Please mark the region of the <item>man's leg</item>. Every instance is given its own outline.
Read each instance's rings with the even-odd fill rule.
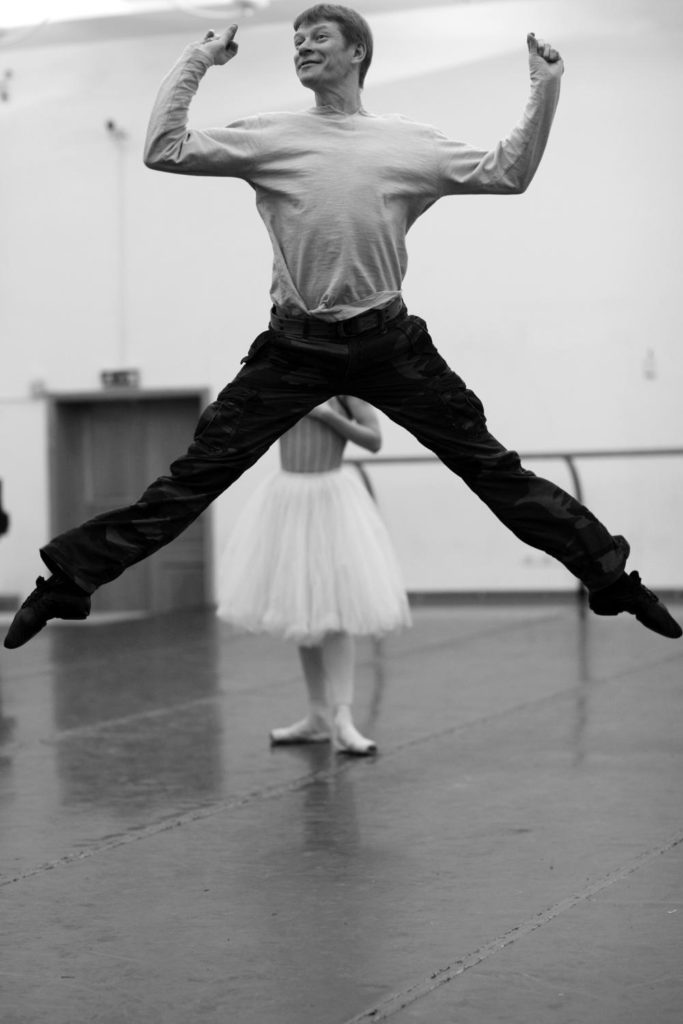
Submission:
[[[386,337],[387,351],[393,344],[393,352],[382,361],[360,361],[353,392],[375,405],[410,432],[455,472],[520,540],[555,557],[591,591],[590,606],[599,614],[615,614],[619,611],[631,611],[648,627],[671,637],[682,635],[679,627],[656,597],[644,588],[636,574],[625,576],[624,567],[630,548],[622,537],[612,536],[600,521],[563,489],[523,468],[516,452],[507,450],[489,433],[481,401],[448,366],[435,349],[422,319],[409,316],[398,329],[390,332]]]
[[[56,578],[39,584],[16,615],[5,640],[6,647],[17,647],[31,639],[50,617],[86,618],[89,610],[89,595],[100,586],[118,577],[125,569],[148,556],[178,536],[220,494],[263,455],[276,439],[316,405],[334,394],[334,373],[327,367],[298,372],[298,365],[288,360],[286,349],[274,346],[270,331],[256,339],[240,373],[202,414],[189,450],[172,464],[168,473],[154,481],[134,504],[98,516],[50,541],[40,552],[43,559]]]

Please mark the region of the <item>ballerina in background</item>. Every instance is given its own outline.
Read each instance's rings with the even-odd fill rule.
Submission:
[[[344,450],[348,440],[376,453],[383,443],[377,414],[369,404],[352,396],[334,398],[316,408],[279,439],[281,470],[261,483],[243,509],[225,548],[220,569],[218,616],[237,629],[271,634],[297,643],[308,695],[308,714],[293,724],[270,731],[272,745],[332,741],[337,751],[364,756],[376,751],[375,743],[361,734],[353,722],[355,636],[378,636],[411,625],[408,602],[394,550],[374,502],[354,472],[341,466]]]

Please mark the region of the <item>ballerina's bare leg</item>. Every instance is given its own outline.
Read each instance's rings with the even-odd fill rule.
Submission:
[[[352,708],[354,693],[355,646],[353,637],[346,633],[329,633],[324,638],[322,644],[322,658],[329,699],[332,706],[332,722],[334,747],[337,751],[350,754],[363,755],[374,753],[377,749],[374,741],[363,736],[355,726],[352,716]]]
[[[354,666],[355,654],[353,638],[345,633],[328,633],[319,645],[298,647],[307,689],[309,707],[307,716],[289,726],[272,729],[270,736],[273,745],[312,743],[333,739],[335,749],[340,752],[357,755],[366,755],[376,752],[376,743],[361,734],[354,724],[351,710],[354,693]]]
[[[309,710],[306,717],[289,726],[272,729],[270,735],[271,742],[276,745],[321,742],[331,739],[331,726],[327,698],[321,645],[299,646],[299,653],[308,695]]]

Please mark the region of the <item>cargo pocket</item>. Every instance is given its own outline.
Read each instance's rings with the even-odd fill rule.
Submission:
[[[201,415],[195,431],[193,447],[206,455],[222,456],[230,453],[232,440],[241,423],[245,409],[251,393],[243,389],[233,389],[233,397],[220,398],[209,405]]]

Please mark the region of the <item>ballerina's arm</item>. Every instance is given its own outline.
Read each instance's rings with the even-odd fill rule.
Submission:
[[[372,452],[376,452],[380,450],[382,442],[381,430],[377,413],[370,404],[352,396],[345,396],[344,401],[353,418],[351,419],[333,407],[339,403],[334,400],[315,407],[309,414],[325,423],[346,439]]]

